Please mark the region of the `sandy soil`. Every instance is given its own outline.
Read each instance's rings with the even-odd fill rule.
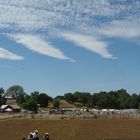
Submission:
[[[104,140],[115,140],[140,140],[140,120],[121,119],[115,120],[103,119],[105,120],[17,120],[1,121],[0,124],[0,140],[22,140],[22,138],[28,135],[30,131],[38,130],[40,134],[40,137],[42,137],[46,131],[50,134],[50,140]]]

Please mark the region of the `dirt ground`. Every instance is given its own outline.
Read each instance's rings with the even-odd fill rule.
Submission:
[[[30,131],[38,130],[40,134],[40,137],[42,137],[46,131],[50,134],[50,140],[140,140],[140,120],[121,119],[115,120],[103,119],[105,120],[17,120],[1,121],[0,124],[0,140],[22,140],[22,138],[28,135]]]

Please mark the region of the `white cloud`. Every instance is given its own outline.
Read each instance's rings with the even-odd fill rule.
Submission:
[[[28,7],[28,2],[26,2],[26,6],[21,2],[15,1],[17,2],[13,2],[9,1],[9,3],[0,2],[0,28],[8,28],[6,27],[16,30],[35,30],[42,28],[44,29],[47,28],[55,23],[55,18],[57,17],[55,13],[50,11],[45,10],[32,7],[29,5]]]
[[[138,2],[131,2],[126,4],[125,1],[123,2],[120,1],[112,2],[112,0],[87,0],[89,1],[73,0],[40,0],[11,0],[0,0],[0,28],[11,28],[17,30],[32,31],[41,29],[46,30],[54,28],[58,28],[60,26],[65,26],[76,29],[82,30],[83,28],[84,27],[88,29],[92,30],[96,27],[95,26],[104,24],[104,22],[116,19],[120,19],[121,17],[126,16],[126,17],[134,13],[133,16],[138,14],[139,5],[140,3]]]
[[[99,34],[104,35],[111,37],[115,37],[128,38],[136,38],[140,37],[140,27],[138,22],[136,21],[131,22],[129,21],[124,21],[120,20],[118,21],[114,21],[109,24],[110,25],[105,25],[100,28],[96,30]]]
[[[59,59],[63,59],[70,60],[70,58],[69,58],[62,53],[59,49],[53,47],[53,45],[52,45],[48,42],[41,38],[41,37],[29,34],[16,34],[12,35],[9,35],[10,37],[18,43],[22,44],[23,45],[27,48],[31,50],[40,54],[52,57]]]
[[[95,53],[96,53],[105,58],[113,58],[113,56],[108,52],[107,47],[107,43],[103,41],[98,40],[93,37],[87,35],[83,35],[75,33],[69,32],[64,32],[60,34],[62,35],[61,36],[65,39],[69,41],[73,41],[72,42],[80,47],[84,48]]]
[[[0,59],[4,59],[15,60],[23,60],[24,58],[23,57],[9,51],[3,48],[0,48]]]
[[[108,52],[107,47],[108,44],[104,41],[99,40],[90,36],[97,34],[101,37],[119,37],[127,39],[136,38],[140,37],[140,16],[139,11],[140,5],[140,1],[138,0],[129,1],[125,0],[124,1],[120,0],[115,1],[111,0],[87,0],[89,1],[81,0],[20,0],[0,0],[0,29],[4,32],[12,34],[24,32],[25,34],[17,34],[13,35],[13,39],[18,43],[22,44],[29,49],[38,53],[60,59],[70,59],[57,49],[51,44],[40,37],[43,33],[44,36],[52,36],[59,37],[60,33],[56,34],[55,30],[56,31],[64,30],[63,37],[68,40],[73,42],[79,46],[94,52],[100,55],[105,58],[113,58],[111,54]],[[65,30],[66,29],[76,33],[66,33]],[[81,32],[85,34],[89,34],[89,36],[77,34]],[[37,32],[39,36],[30,35]],[[37,47],[39,43],[40,47]],[[39,34],[41,30],[41,35]],[[29,35],[24,35],[27,33]]]

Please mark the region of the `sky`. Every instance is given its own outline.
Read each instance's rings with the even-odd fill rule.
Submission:
[[[0,86],[6,89],[13,85],[21,85],[25,90],[29,94],[34,91],[44,92],[51,96],[64,95],[65,93],[78,91],[85,92],[95,93],[95,92],[116,90],[124,88],[131,93],[140,93],[140,0],[86,0],[88,1],[80,0],[27,0],[0,0]]]

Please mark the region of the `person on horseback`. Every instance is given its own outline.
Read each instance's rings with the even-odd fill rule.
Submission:
[[[43,138],[43,140],[49,140],[49,134],[46,132]]]
[[[31,131],[27,138],[27,140],[34,140],[33,135],[33,133]]]
[[[39,140],[39,135],[38,130],[35,130],[33,134],[33,136],[34,140]]]

